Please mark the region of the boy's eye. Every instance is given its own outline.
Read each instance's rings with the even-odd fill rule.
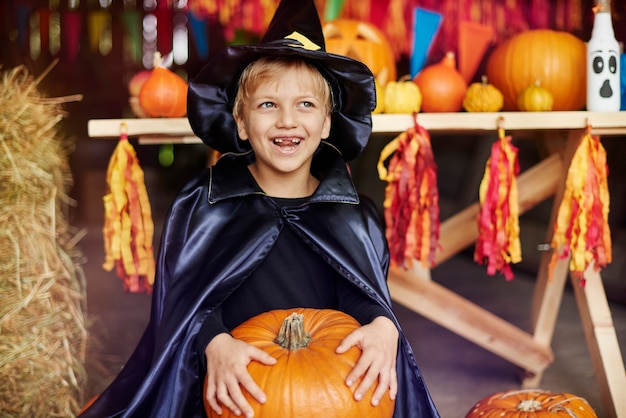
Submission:
[[[262,102],[259,107],[262,108],[271,108],[275,106],[273,102]]]
[[[314,103],[313,103],[309,101],[303,101],[302,103],[301,101],[301,106],[306,108],[310,108],[314,107]]]

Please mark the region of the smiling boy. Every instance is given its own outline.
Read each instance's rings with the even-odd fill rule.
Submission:
[[[384,395],[395,399],[394,418],[435,418],[440,417],[425,385],[410,346],[393,311],[386,281],[389,255],[381,218],[373,202],[356,191],[346,164],[364,149],[371,133],[371,113],[376,103],[374,77],[365,65],[354,60],[325,52],[320,20],[313,0],[283,0],[259,45],[231,46],[215,56],[189,84],[188,119],[196,135],[222,155],[214,165],[201,172],[180,191],[168,212],[159,251],[150,323],[131,358],[115,380],[82,416],[87,417],[205,417],[204,400],[219,414],[226,408],[238,415],[252,416],[254,410],[244,396],[246,390],[261,404],[267,397],[246,369],[251,360],[271,366],[276,362],[269,354],[231,336],[229,331],[252,316],[271,310],[299,307],[336,309],[351,315],[362,325],[336,347],[338,355],[357,345],[363,352],[353,370],[344,379],[349,387],[362,378],[354,392],[356,400],[377,405]],[[369,387],[375,387],[371,400],[362,397]]]

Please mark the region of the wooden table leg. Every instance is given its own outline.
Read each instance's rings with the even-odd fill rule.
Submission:
[[[397,302],[464,338],[525,369],[540,374],[553,360],[554,356],[549,346],[543,346],[534,341],[533,335],[519,328],[466,299],[431,280],[418,276],[415,272],[397,269],[391,269],[388,282],[392,298]]]
[[[563,292],[569,269],[569,258],[558,260],[552,272],[552,277],[549,277],[549,265],[554,249],[543,253],[540,261],[530,314],[531,326],[535,341],[542,346],[550,347],[552,340],[561,304]],[[548,244],[552,242],[553,230],[558,214],[559,208],[564,194],[567,175],[571,161],[580,141],[583,131],[578,129],[569,133],[562,152],[562,165],[559,172],[555,174],[558,182],[554,195],[552,210],[548,225],[545,241]],[[522,380],[522,388],[537,388],[540,384],[543,373],[535,373],[527,370]]]
[[[626,372],[605,292],[600,273],[593,270],[591,265],[585,272],[586,283],[584,287],[580,286],[578,277],[571,279],[590,355],[598,383],[605,413],[608,418],[626,418]]]
[[[580,315],[606,414],[610,418],[626,418],[626,374],[621,353],[600,275],[590,267],[585,273],[586,283],[585,287],[579,286],[579,279],[571,278]],[[534,340],[542,346],[550,346],[555,328],[565,283],[569,270],[569,257],[558,260],[550,278],[548,270],[552,252],[543,253],[538,274],[531,315],[534,331]],[[556,191],[546,242],[551,243],[553,232],[552,227],[555,223],[564,192],[567,173],[573,155],[583,135],[583,130],[574,130],[569,133],[563,156],[564,169],[561,178],[561,183]],[[522,381],[522,386],[527,388],[538,387],[543,373],[531,373]]]

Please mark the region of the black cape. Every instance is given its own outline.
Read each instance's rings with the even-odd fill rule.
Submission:
[[[298,207],[280,208],[260,190],[247,168],[251,155],[225,154],[214,167],[204,170],[184,187],[174,200],[164,227],[158,259],[150,320],[145,332],[128,362],[113,382],[80,417],[133,417],[142,418],[205,417],[202,392],[204,376],[201,358],[196,347],[196,337],[203,321],[262,261],[287,223],[292,224],[306,242],[345,277],[387,310],[400,330],[399,347],[397,359],[398,392],[393,418],[434,418],[439,416],[418,368],[411,348],[391,308],[391,300],[386,283],[389,255],[380,217],[371,201],[357,194],[344,161],[333,146],[321,146],[314,159],[313,173],[319,173],[321,182],[308,204]]]

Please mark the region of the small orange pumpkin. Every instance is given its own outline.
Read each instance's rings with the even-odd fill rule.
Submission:
[[[353,394],[359,382],[350,387],[345,385],[345,379],[356,363],[361,353],[356,347],[341,355],[335,353],[335,349],[346,336],[360,326],[355,319],[342,312],[326,309],[297,308],[288,310],[275,310],[258,315],[235,328],[231,333],[235,337],[264,350],[278,360],[272,367],[253,361],[248,366],[249,372],[268,397],[265,404],[260,404],[245,391],[246,398],[253,408],[255,417],[313,417],[336,418],[355,417],[364,418],[373,417],[384,418],[393,416],[394,402],[387,396],[383,396],[379,405],[374,408],[370,401],[374,388],[370,389],[361,402],[354,401]],[[230,418],[236,416],[225,407],[221,416],[216,414],[205,401],[205,410],[210,418]]]
[[[462,76],[456,68],[456,60],[454,52],[448,52],[439,63],[430,65],[421,70],[414,79],[422,94],[422,112],[457,112],[462,110],[463,102],[467,88],[467,84]]]
[[[142,86],[139,95],[139,104],[147,116],[152,117],[182,117],[186,115],[187,85],[186,81],[181,77],[170,70],[162,66],[161,57],[160,53],[156,52],[154,58],[154,67],[149,77]]]
[[[504,110],[517,110],[517,97],[523,89],[534,83],[537,78],[541,79],[544,87],[551,91],[554,99],[553,111],[581,110],[586,104],[586,47],[584,42],[570,33],[545,29],[537,29],[520,32],[497,46],[489,56],[487,62],[487,75],[491,83],[503,93],[504,99]]]
[[[467,414],[465,418],[490,418],[525,417],[546,418],[550,417],[575,418],[597,418],[597,415],[585,399],[569,393],[552,393],[537,389],[529,389],[527,390],[511,390],[491,395],[479,401]]]
[[[327,52],[350,57],[364,63],[372,72],[379,83],[383,86],[389,81],[396,79],[397,72],[395,58],[390,44],[384,33],[371,23],[349,19],[337,19],[323,23],[323,31]]]

